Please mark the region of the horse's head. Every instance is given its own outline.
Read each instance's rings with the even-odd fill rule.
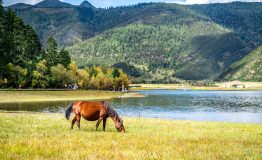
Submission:
[[[119,133],[120,132],[124,132],[125,134],[125,129],[123,124],[123,120],[120,118],[118,118],[115,123],[115,126]]]

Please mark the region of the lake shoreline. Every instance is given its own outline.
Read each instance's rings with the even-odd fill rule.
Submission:
[[[82,119],[81,124],[81,130],[78,130],[76,126],[73,131],[69,129],[71,122],[66,120],[62,114],[52,114],[38,113],[34,114],[28,113],[24,114],[16,113],[0,113],[0,137],[1,149],[0,156],[4,159],[83,159],[95,157],[100,160],[106,158],[115,159],[194,159],[196,156],[201,159],[210,159],[211,155],[217,159],[259,159],[261,151],[260,146],[262,145],[261,136],[262,125],[256,124],[239,124],[223,122],[196,122],[184,120],[166,120],[147,118],[131,118],[123,117],[126,130],[125,134],[117,132],[111,119],[107,120],[107,125],[106,132],[103,132],[101,126],[95,132],[95,122],[86,121]]]
[[[130,119],[150,120],[171,121],[183,121],[201,123],[225,123],[234,125],[235,124],[254,125],[262,125],[262,123],[256,122],[239,122],[229,121],[209,120],[200,120],[184,119],[180,119],[160,117],[147,117],[131,116],[122,116],[125,120],[125,118]],[[50,115],[48,114],[55,115],[64,116],[64,113],[48,112],[44,112],[26,111],[12,111],[0,110],[0,114],[22,114],[26,115],[29,114],[38,115],[36,114],[43,115]]]
[[[139,97],[143,97],[143,95],[138,93],[128,92],[103,91],[93,90],[76,90],[78,91],[66,90],[61,91],[59,90],[47,90],[43,91],[35,90],[21,90],[17,91],[17,90],[6,91],[0,90],[0,104],[7,103],[17,103],[22,102],[20,103],[33,102],[50,102],[71,101],[83,101],[92,100],[96,101],[101,100],[105,100],[115,98],[122,98]]]
[[[35,91],[22,91],[0,92],[0,110],[11,111],[22,111],[45,112],[60,113],[64,112],[67,107],[71,102],[78,101],[107,101],[120,113],[118,114],[128,117],[141,117],[167,119],[176,120],[176,119],[183,120],[201,121],[222,122],[253,123],[262,124],[262,120],[261,95],[262,91],[198,91],[186,90],[188,91],[180,90],[151,90],[137,91],[125,93],[121,92],[95,91],[80,91],[67,92],[47,91],[43,92]]]
[[[262,82],[245,82],[234,81],[230,82],[218,82],[213,84],[213,86],[195,86],[187,84],[130,84],[131,89],[132,91],[147,90],[163,89],[166,90],[194,90],[213,91],[247,91],[262,90]]]

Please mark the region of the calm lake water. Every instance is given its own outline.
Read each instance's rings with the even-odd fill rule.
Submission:
[[[145,117],[171,119],[191,120],[204,121],[219,121],[253,123],[262,123],[262,91],[212,91],[168,90],[150,90],[146,91],[137,91],[140,93],[146,95],[146,97],[140,98],[120,98],[109,100],[110,103],[114,106],[121,116],[134,117]],[[61,102],[54,102],[32,103],[18,103],[0,104],[0,110],[15,111],[25,111],[48,112],[64,112],[66,107],[70,102],[65,101]]]

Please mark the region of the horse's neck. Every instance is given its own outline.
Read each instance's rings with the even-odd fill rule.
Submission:
[[[109,117],[115,122],[119,119],[118,115],[114,109],[112,107],[108,106],[107,108]]]
[[[105,106],[108,113],[108,116],[116,123],[119,119],[119,117],[116,111],[111,107],[109,103],[105,102],[105,105],[103,106]]]
[[[118,119],[118,116],[116,112],[114,111],[112,112],[110,112],[112,113],[108,115],[111,117],[111,120],[112,118],[115,123]]]

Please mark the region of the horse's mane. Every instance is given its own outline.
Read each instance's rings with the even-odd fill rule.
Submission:
[[[112,117],[119,119],[120,119],[120,118],[116,111],[115,110],[109,103],[105,102],[105,106],[107,110],[109,116]]]

